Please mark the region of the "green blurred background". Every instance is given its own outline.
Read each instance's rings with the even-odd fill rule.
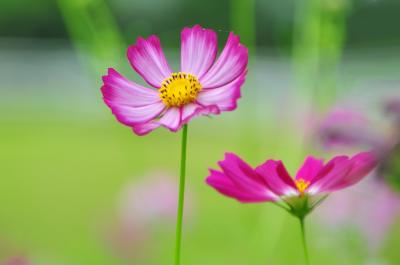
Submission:
[[[114,67],[133,80],[143,82],[131,69],[125,57],[126,48],[140,36],[159,35],[171,65],[178,66],[181,28],[197,24],[217,30],[221,49],[230,30],[236,31],[250,50],[249,75],[236,111],[211,118],[199,118],[190,123],[188,153],[188,190],[191,197],[191,215],[185,223],[182,264],[198,265],[243,264],[304,264],[297,221],[271,204],[243,205],[222,197],[203,183],[210,167],[214,167],[225,151],[235,151],[254,166],[271,157],[284,160],[293,174],[307,152],[329,157],[314,148],[305,135],[312,126],[309,118],[324,113],[341,98],[359,104],[387,93],[400,93],[400,43],[400,2],[396,0],[218,0],[187,1],[179,0],[23,0],[0,2],[0,175],[0,261],[6,263],[12,256],[24,256],[33,265],[171,264],[173,260],[174,238],[174,222],[161,222],[150,228],[153,239],[140,249],[141,257],[124,258],[112,247],[107,234],[118,218],[119,195],[129,183],[142,180],[150,172],[164,170],[173,175],[178,174],[180,134],[160,129],[145,137],[135,136],[130,129],[117,123],[101,100],[101,77],[108,67]],[[364,264],[371,265],[400,264],[400,229],[397,220],[379,251],[370,254],[360,233],[350,228],[336,233],[328,232],[312,215],[308,222],[311,259],[313,264]],[[368,204],[369,194],[360,194]],[[148,207],[148,201],[142,200],[143,207]],[[378,107],[373,104],[367,111]]]

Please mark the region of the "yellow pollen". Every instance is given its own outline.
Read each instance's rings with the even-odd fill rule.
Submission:
[[[197,97],[199,92],[201,91],[202,87],[196,76],[188,73],[180,72],[172,73],[170,77],[167,78],[163,81],[159,90],[161,99],[164,104],[168,107],[180,107],[187,104],[195,101]]]
[[[304,179],[298,179],[300,180],[295,180],[295,184],[298,190],[301,194],[307,189],[310,184],[310,182],[308,181],[302,180]]]

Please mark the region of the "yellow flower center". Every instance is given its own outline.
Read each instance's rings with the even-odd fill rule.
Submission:
[[[306,189],[307,189],[310,184],[310,182],[308,181],[302,180],[304,179],[298,179],[300,180],[295,180],[295,184],[298,190],[302,195]]]
[[[191,74],[182,72],[172,73],[170,77],[167,78],[163,81],[159,90],[161,99],[164,104],[168,107],[180,107],[187,104],[195,101],[197,97],[199,92],[201,91],[202,87],[196,76]]]

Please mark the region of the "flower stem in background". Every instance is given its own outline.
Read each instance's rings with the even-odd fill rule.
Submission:
[[[343,48],[346,37],[346,23],[351,1],[347,0],[299,0],[295,2],[295,17],[293,33],[293,69],[296,83],[299,102],[303,103],[297,107],[297,112],[302,114],[306,121],[315,117],[316,113],[323,112],[330,108],[336,97],[338,92],[338,70],[343,52]],[[303,157],[309,143],[306,134],[301,134],[300,137],[299,146],[291,149],[298,153],[298,158]]]
[[[307,97],[305,99],[311,102],[316,102],[316,108],[323,109],[329,106],[334,99],[338,88],[337,81],[337,70],[342,56],[344,43],[346,38],[346,25],[347,15],[350,9],[350,1],[346,0],[296,0],[293,42],[293,49],[294,69],[300,92]]]
[[[245,1],[241,0],[230,0],[230,14],[231,26],[234,31],[241,37],[241,41],[249,48],[249,52],[252,54],[254,53],[256,42],[256,28],[255,13],[256,9],[255,4],[255,0],[249,0]]]
[[[126,45],[124,39],[115,19],[106,1],[102,0],[83,1],[77,0],[58,0],[57,2],[72,43],[76,49],[81,60],[86,64],[96,77],[109,65],[121,66],[123,57],[120,56]]]
[[[180,175],[179,198],[178,204],[177,219],[176,228],[175,261],[175,265],[179,265],[180,263],[181,244],[182,234],[183,213],[184,207],[185,182],[186,168],[186,161],[187,139],[187,134],[188,126],[186,123],[183,127],[182,133],[181,152]]]
[[[299,217],[300,224],[301,228],[301,234],[303,247],[305,259],[306,263],[304,264],[309,265],[310,265],[309,257],[308,252],[307,244],[306,241],[306,237],[304,221],[304,217]]]

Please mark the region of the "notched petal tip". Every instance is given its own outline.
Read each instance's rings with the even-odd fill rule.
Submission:
[[[233,159],[237,158],[240,159],[239,156],[232,152],[227,151],[227,152],[224,153],[224,157],[227,159],[228,158],[235,158]]]
[[[107,81],[109,80],[111,75],[119,74],[112,68],[108,68],[107,71],[107,73],[106,74],[102,76],[102,79],[103,83],[109,82]]]
[[[196,75],[200,79],[209,69],[213,63],[215,59],[217,52],[217,34],[212,30],[203,28],[199,25],[196,25],[191,28],[185,27],[181,32],[181,71],[190,73]]]
[[[206,28],[202,26],[199,24],[194,24],[196,25],[191,26],[193,27],[187,26],[182,29],[182,32],[187,31],[204,31],[213,32],[215,31],[209,28]]]
[[[215,178],[226,177],[223,172],[220,171],[212,168],[208,168],[209,174],[205,180],[207,183],[208,184],[213,183],[213,181]]]
[[[248,53],[247,49],[244,45],[240,44],[240,37],[230,32],[224,48],[216,62],[212,66],[209,70],[200,80],[204,87],[205,88],[215,88],[223,86],[228,83],[235,79],[239,76],[247,69],[248,59]]]
[[[151,35],[146,39],[138,36],[136,43],[128,47],[127,52],[127,56],[130,63],[134,70],[148,83],[155,88],[159,88],[163,80],[168,77],[172,72],[172,71],[168,64],[163,51],[161,45],[159,38],[155,35]]]
[[[221,168],[222,167],[227,163],[235,163],[233,164],[242,163],[247,163],[241,159],[238,155],[232,152],[225,152],[224,155],[224,159],[219,161],[218,160],[218,164]]]

